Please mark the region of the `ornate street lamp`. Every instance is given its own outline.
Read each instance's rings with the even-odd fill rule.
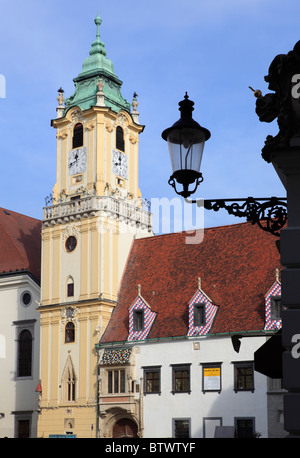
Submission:
[[[209,139],[211,135],[210,131],[200,125],[193,119],[192,114],[194,102],[190,100],[186,92],[184,99],[179,103],[181,115],[180,119],[171,126],[162,132],[162,138],[168,142],[170,156],[173,172],[168,182],[174,189],[176,193],[186,198],[193,194],[197,189],[199,184],[204,180],[200,169],[205,141]],[[262,229],[275,235],[279,236],[281,228],[286,224],[287,218],[287,207],[286,198],[279,198],[275,197],[267,198],[258,198],[249,197],[241,199],[226,199],[204,200],[204,209],[217,211],[222,208],[226,210],[230,214],[239,217],[244,217],[253,224],[258,224]],[[255,97],[261,97],[261,91],[255,91]],[[182,185],[183,190],[179,191],[177,188],[178,184]],[[196,203],[196,199],[190,202]],[[194,184],[193,189],[189,187]]]
[[[269,88],[272,92],[263,96],[261,91],[253,91],[256,98],[256,112],[260,121],[269,123],[277,118],[279,130],[276,136],[268,135],[262,150],[262,156],[265,161],[272,164],[286,190],[287,198],[254,199],[249,197],[245,199],[226,200],[222,199],[214,200],[204,200],[204,208],[213,209],[225,208],[230,213],[240,216],[246,216],[248,221],[259,224],[263,229],[275,235],[280,236],[280,245],[281,263],[284,267],[281,274],[282,327],[279,342],[266,348],[262,347],[254,357],[256,370],[272,378],[274,376],[270,371],[270,360],[274,351],[278,353],[275,359],[280,361],[279,374],[275,377],[282,375],[282,385],[285,390],[283,402],[284,406],[284,428],[288,433],[288,437],[300,438],[300,287],[300,144],[300,41],[298,41],[292,50],[285,54],[277,55],[270,64],[269,71],[265,78]],[[288,215],[288,226],[283,228],[287,222]],[[277,368],[271,366],[271,371]],[[261,225],[264,220],[266,225]],[[258,203],[263,200],[263,204]]]
[[[168,142],[171,161],[173,172],[169,180],[169,184],[174,188],[176,193],[186,198],[195,192],[199,184],[203,179],[200,169],[205,141],[209,139],[211,134],[208,130],[202,127],[193,119],[192,114],[194,102],[189,99],[186,92],[184,99],[179,103],[181,115],[180,119],[162,133],[162,138]],[[176,182],[183,186],[183,191],[177,191]],[[191,184],[195,184],[193,190],[189,189]]]

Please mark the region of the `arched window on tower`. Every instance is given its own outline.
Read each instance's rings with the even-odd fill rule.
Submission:
[[[73,149],[78,147],[83,146],[83,126],[81,123],[77,123],[74,127],[73,133],[72,146]]]
[[[67,280],[67,297],[73,297],[74,295],[74,281],[72,277],[70,275]]]
[[[18,364],[17,373],[18,377],[22,377],[31,376],[32,372],[32,333],[27,329],[25,329],[20,332],[18,340]]]
[[[71,343],[75,342],[75,326],[73,322],[69,321],[68,321],[65,326],[65,343]]]
[[[117,125],[116,134],[116,148],[119,150],[124,152],[125,151],[124,138],[124,133],[122,127],[118,126]]]

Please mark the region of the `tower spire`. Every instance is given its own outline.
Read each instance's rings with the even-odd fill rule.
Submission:
[[[99,37],[100,38],[99,28],[102,22],[102,20],[99,15],[99,11],[98,10],[97,15],[94,21],[97,27],[97,32],[96,37]]]
[[[73,106],[78,106],[83,110],[89,109],[93,106],[105,106],[117,112],[123,109],[130,113],[130,104],[123,97],[121,93],[122,82],[117,76],[114,71],[114,67],[112,61],[106,56],[107,52],[105,46],[100,37],[100,26],[102,22],[98,12],[94,22],[97,28],[95,41],[92,43],[89,55],[84,61],[82,66],[82,70],[77,77],[73,79],[75,86],[75,93],[65,100],[65,113]],[[97,104],[98,94],[97,85],[101,77],[104,89],[101,95],[102,99],[106,98],[104,103]]]
[[[99,11],[94,21],[97,27],[96,38],[96,40],[92,43],[92,47],[90,51],[90,55],[97,54],[95,53],[100,53],[106,56],[107,52],[104,44],[101,40],[100,37],[100,33],[99,29],[102,22],[102,20],[99,15]]]

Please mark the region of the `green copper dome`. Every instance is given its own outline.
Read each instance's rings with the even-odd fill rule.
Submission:
[[[102,21],[98,14],[94,21],[97,27],[96,39],[93,43],[88,57],[84,60],[81,73],[73,80],[75,85],[75,91],[73,95],[66,99],[65,104],[65,112],[74,106],[79,106],[83,111],[91,107],[96,105],[97,99],[97,84],[101,76],[104,85],[103,89],[105,106],[110,108],[117,113],[122,109],[130,112],[130,104],[122,96],[121,91],[122,81],[119,80],[114,71],[113,63],[106,56],[107,52],[104,44],[100,38],[99,28]]]

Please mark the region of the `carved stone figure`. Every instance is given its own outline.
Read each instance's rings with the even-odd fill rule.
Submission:
[[[96,85],[98,89],[98,94],[101,94],[102,96],[103,92],[104,84],[102,78],[99,78],[98,83]]]
[[[257,99],[256,104],[256,112],[261,122],[271,122],[277,118],[279,130],[278,134],[274,137],[270,135],[266,138],[265,145],[262,151],[262,155],[265,160],[269,162],[271,152],[278,149],[285,149],[300,146],[300,95],[295,90],[295,86],[300,80],[300,41],[298,41],[292,50],[286,54],[277,55],[273,60],[269,68],[268,74],[264,79],[268,83],[268,88],[275,93],[269,93],[263,96],[259,91],[255,91]]]

